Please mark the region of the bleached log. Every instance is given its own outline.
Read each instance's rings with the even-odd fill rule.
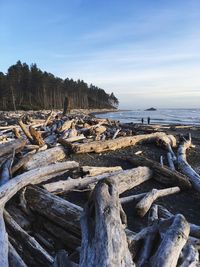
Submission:
[[[169,229],[166,231],[164,236],[155,254],[151,260],[151,265],[149,266],[158,267],[176,267],[180,253],[186,242],[188,238],[190,229],[189,225],[185,219],[181,214],[177,214],[174,218],[173,222]]]
[[[158,209],[157,205],[153,205],[149,213],[148,220],[148,225],[153,227],[155,228],[155,232],[150,232],[146,235],[142,249],[140,250],[140,254],[136,265],[137,267],[141,267],[148,263],[148,259],[150,258],[154,245],[155,247],[156,235],[158,231]]]
[[[19,139],[17,139],[13,141],[8,142],[4,144],[1,144],[0,147],[0,157],[11,154],[13,153],[13,149],[16,153],[18,152],[25,146],[26,142],[26,141],[21,138]]]
[[[28,186],[25,192],[25,197],[30,208],[37,213],[58,225],[62,228],[80,238],[80,219],[81,213],[83,209],[81,207],[74,204],[68,201],[54,195],[45,190],[35,186]]]
[[[166,219],[170,218],[174,216],[174,214],[173,214],[168,210],[162,206],[160,205],[158,205],[159,213],[160,218],[165,219]],[[195,224],[190,223],[190,235],[196,237],[196,238],[200,238],[200,226]]]
[[[31,144],[35,144],[33,142],[33,139],[29,131],[26,127],[22,121],[23,120],[17,120],[18,123],[24,133],[29,141],[30,141]]]
[[[8,212],[4,210],[4,218],[7,226],[18,241],[23,246],[21,247],[25,246],[36,258],[36,260],[42,264],[47,265],[49,265],[53,263],[53,258],[42,248],[40,244],[17,224],[9,214]]]
[[[61,138],[58,139],[58,142],[62,144],[64,146],[68,145],[68,143],[71,143],[79,141],[86,139],[86,138],[82,133],[81,135],[73,137],[69,137],[65,139]]]
[[[185,140],[179,145],[177,155],[178,153],[178,160],[177,158],[178,163],[178,167],[182,173],[183,173],[188,176],[190,181],[195,189],[199,192],[200,192],[200,175],[196,172],[194,170],[189,164],[187,161],[186,157],[186,153],[187,149],[189,149],[192,145],[191,141],[191,137],[190,136],[189,140]]]
[[[52,109],[50,113],[49,113],[47,118],[44,124],[44,128],[45,127],[48,125],[53,114],[53,110]]]
[[[121,204],[130,203],[128,202],[135,201],[139,200],[144,197],[147,193],[140,193],[142,194],[133,195],[125,197],[120,198],[120,199]]]
[[[149,168],[145,167],[137,167],[139,168],[128,169],[130,170],[119,171],[115,173],[107,173],[100,175],[91,177],[87,177],[74,179],[64,180],[52,183],[47,183],[42,186],[50,192],[58,193],[65,192],[67,192],[76,189],[82,189],[91,184],[93,184],[103,179],[107,178],[111,178],[115,179],[118,183],[119,192],[120,194],[152,178],[152,172]]]
[[[8,257],[9,263],[9,267],[27,267],[27,266],[17,252],[10,242],[9,243],[9,248]]]
[[[124,221],[121,215],[122,209],[119,200],[119,196],[116,183],[111,179],[98,183],[91,197],[86,206],[82,215],[81,221],[82,241],[79,267],[92,266],[98,267],[107,266],[113,267],[116,266],[135,266],[131,259],[131,255],[128,249],[128,245],[124,229]]]
[[[169,167],[173,172],[175,169],[174,163],[173,160],[172,155],[169,151],[167,154],[167,156]]]
[[[66,155],[64,150],[63,147],[59,146],[57,147],[51,148],[47,150],[40,152],[37,153],[33,155],[32,156],[23,166],[24,171],[28,171],[39,167],[46,166],[50,164],[54,163],[65,158]]]
[[[142,217],[147,213],[151,206],[153,202],[157,200],[160,196],[161,197],[173,194],[180,192],[180,188],[178,187],[171,187],[173,188],[161,189],[162,190],[153,189],[142,198],[137,204],[135,208],[136,208],[138,214]]]
[[[35,129],[34,127],[30,126],[29,129],[30,133],[32,137],[34,145],[35,144],[40,146],[38,147],[41,147],[45,145],[45,143],[42,137],[40,132],[36,130]]]
[[[104,173],[111,173],[117,171],[121,171],[122,169],[122,167],[121,166],[109,167],[102,167],[86,166],[82,166],[81,169],[83,172],[87,174],[87,176],[93,176],[100,175]]]
[[[74,119],[71,120],[63,122],[65,123],[57,130],[60,132],[62,132],[69,129],[70,127],[71,129],[72,124],[74,121]]]
[[[159,163],[141,156],[133,155],[130,157],[123,158],[133,164],[133,166],[146,166],[152,169],[154,173],[154,174],[153,178],[157,180],[158,182],[169,185],[174,185],[178,186],[182,189],[187,189],[191,188],[191,184],[187,176],[184,175],[176,171],[173,171],[168,168],[165,166],[162,167]]]
[[[8,235],[5,228],[5,224],[3,216],[3,211],[4,207],[0,207],[0,266],[3,267],[7,267],[9,266],[8,261]]]
[[[32,159],[33,155],[34,154],[29,154],[29,153],[27,154],[23,157],[13,166],[12,165],[11,172],[13,174],[16,172],[28,162]]]
[[[15,194],[22,188],[28,185],[29,184],[35,184],[40,183],[48,179],[48,175],[50,175],[63,171],[76,168],[80,165],[77,162],[73,161],[68,161],[66,162],[58,163],[50,165],[46,167],[43,167],[39,168],[29,171],[17,176],[13,179],[9,180],[7,183],[0,187],[0,207],[1,207]]]
[[[113,140],[97,141],[92,142],[84,144],[71,144],[71,148],[74,153],[88,153],[93,152],[100,153],[105,151],[114,150],[134,145],[139,142],[144,141],[151,142],[155,142],[158,140],[162,140],[163,145],[164,144],[169,143],[173,145],[174,147],[175,143],[174,141],[172,144],[172,140],[164,133],[160,132],[155,133],[143,135],[139,135],[127,137],[121,137]]]
[[[199,253],[197,249],[192,245],[186,244],[184,248],[183,248],[181,260],[181,264],[178,266],[183,267],[195,267],[199,266]]]

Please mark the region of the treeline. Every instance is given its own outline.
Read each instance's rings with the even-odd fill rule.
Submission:
[[[33,64],[29,66],[25,63],[19,61],[15,64],[8,68],[7,74],[0,72],[0,110],[27,110],[34,109],[32,110],[43,109],[59,109],[63,108],[64,100],[67,97],[70,103],[70,108],[117,108],[119,102],[113,93],[107,94],[104,90],[93,85],[89,85],[82,80],[75,81],[69,78],[63,79],[56,77],[52,74],[45,71],[44,72],[38,68],[36,64]]]

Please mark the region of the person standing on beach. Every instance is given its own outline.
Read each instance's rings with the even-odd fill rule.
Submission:
[[[144,119],[142,117],[141,122],[143,125],[144,123]]]
[[[150,123],[150,117],[147,118],[148,126]]]

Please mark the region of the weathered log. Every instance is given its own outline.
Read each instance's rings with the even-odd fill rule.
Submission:
[[[90,199],[85,208],[81,219],[82,241],[79,267],[92,266],[98,267],[107,266],[134,266],[134,263],[132,262],[131,255],[128,249],[128,245],[124,229],[124,220],[120,217],[122,209],[119,200],[119,196],[116,184],[112,178],[106,181],[98,183]]]
[[[79,223],[82,210],[82,208],[72,203],[61,198],[51,194],[47,191],[42,189],[35,186],[28,186],[25,193],[25,197],[29,206],[32,210],[45,217],[70,233],[73,233],[76,237],[80,237],[80,227]]]
[[[7,267],[9,266],[8,261],[8,235],[5,228],[5,224],[3,216],[3,207],[0,207],[0,266],[3,267]]]
[[[65,123],[57,130],[60,132],[62,132],[69,129],[70,127],[71,129],[72,124],[74,121],[74,119],[71,120],[63,122]]]
[[[13,174],[19,170],[21,168],[28,162],[32,159],[33,155],[34,154],[30,154],[28,153],[20,159],[19,160],[11,169],[11,173]]]
[[[146,193],[136,194],[138,195],[133,195],[125,197],[120,198],[121,205],[122,204],[124,204],[132,201],[136,201],[139,200],[144,197],[147,193],[146,191]]]
[[[53,110],[52,109],[50,113],[49,113],[47,118],[44,124],[45,127],[48,125],[53,114]]]
[[[65,139],[61,138],[58,139],[58,142],[64,146],[67,146],[68,148],[68,144],[71,143],[83,140],[83,139],[87,139],[86,138],[82,133],[81,135],[73,137],[69,137]]]
[[[2,164],[0,172],[0,186],[1,186],[7,182],[7,180],[8,182],[11,176],[11,166],[13,162],[13,158],[12,158],[7,160]]]
[[[64,150],[62,146],[58,146],[58,147],[51,148],[47,150],[41,152],[35,153],[37,154],[32,155],[31,159],[24,164],[23,167],[24,170],[27,171],[40,167],[43,167],[56,162],[57,161],[64,159],[66,155]]]
[[[135,166],[146,166],[150,168],[154,171],[154,176],[152,177],[161,183],[169,185],[174,185],[178,186],[182,189],[187,189],[191,188],[191,185],[189,179],[184,175],[176,171],[173,171],[168,168],[165,166],[162,167],[159,163],[141,156],[133,155],[130,157],[125,157],[124,159],[128,161],[134,165]]]
[[[67,249],[73,250],[80,246],[81,244],[81,239],[76,236],[75,236],[72,234],[71,234],[62,228],[58,226],[54,223],[52,223],[49,221],[48,221],[45,219],[42,224],[46,230],[47,231],[53,236],[55,237],[67,247]]]
[[[4,210],[4,218],[7,226],[18,241],[19,241],[21,245],[27,247],[29,251],[33,254],[36,259],[36,261],[40,262],[44,266],[48,266],[53,263],[53,259],[44,249],[39,243],[19,226],[13,219],[9,214],[9,213]]]
[[[199,192],[200,192],[200,175],[196,172],[194,170],[189,164],[187,161],[186,156],[186,150],[192,146],[191,140],[191,136],[189,139],[190,140],[185,140],[179,145],[177,155],[178,153],[178,160],[177,158],[178,163],[178,167],[182,173],[183,173],[188,176],[190,181],[195,189]]]
[[[45,143],[42,137],[40,132],[36,130],[31,126],[30,125],[29,130],[31,135],[33,139],[33,143],[37,145],[39,145],[39,147],[41,147],[45,145]]]
[[[169,138],[166,134],[161,132],[156,132],[158,133],[154,133],[145,135],[139,135],[127,137],[121,137],[113,140],[97,141],[92,142],[83,144],[71,144],[71,148],[74,153],[88,153],[93,152],[100,153],[105,151],[114,150],[134,145],[139,142],[142,141],[154,142],[161,139],[164,144],[168,143],[172,143],[171,138]],[[173,145],[176,143],[171,144]]]
[[[27,267],[27,266],[17,252],[10,242],[9,243],[9,248],[8,257],[9,263],[9,267]]]
[[[169,168],[173,171],[175,171],[175,168],[173,160],[172,155],[169,151],[167,154],[168,164],[169,162]]]
[[[199,255],[198,250],[193,246],[194,245],[186,244],[183,249],[182,254],[180,267],[195,267],[199,266]]]
[[[120,194],[127,190],[128,190],[152,178],[152,172],[149,168],[145,167],[137,167],[139,168],[128,169],[130,170],[119,171],[116,173],[107,173],[97,176],[80,178],[74,179],[70,179],[46,184],[42,186],[50,192],[53,192],[58,193],[70,191],[76,189],[82,189],[91,184],[99,181],[106,178],[111,177],[117,181],[118,183],[119,192]]]
[[[35,144],[33,142],[33,139],[29,131],[26,127],[22,121],[23,120],[17,120],[18,123],[24,133],[29,141],[30,141],[31,144]]]
[[[179,187],[171,187],[173,188],[161,189],[162,190],[153,189],[144,196],[137,204],[135,208],[136,208],[138,214],[142,217],[147,213],[151,206],[154,201],[161,197],[173,194],[181,191]]]
[[[177,264],[180,253],[186,242],[188,238],[190,229],[189,225],[185,219],[181,214],[177,214],[174,218],[173,222],[169,229],[166,231],[164,236],[154,256],[152,257],[151,262],[151,266],[154,267],[175,267]]]
[[[28,185],[29,184],[34,184],[42,182],[48,179],[48,175],[51,175],[59,172],[78,167],[79,165],[77,162],[73,161],[68,161],[66,162],[58,163],[50,165],[46,167],[38,168],[22,174],[17,176],[13,179],[9,180],[7,183],[0,187],[0,207],[1,207],[15,194],[22,188]]]
[[[102,167],[86,166],[82,166],[81,169],[83,172],[87,174],[87,176],[93,176],[100,175],[104,173],[111,173],[117,171],[121,171],[122,169],[122,167],[121,166],[109,167]]]
[[[156,242],[156,235],[158,231],[158,209],[157,205],[153,205],[149,213],[148,221],[148,225],[153,227],[155,228],[155,232],[149,232],[146,236],[145,240],[144,241],[143,248],[142,248],[140,253],[139,258],[136,265],[137,267],[141,267],[148,263],[148,260],[151,254]]]
[[[14,127],[12,130],[12,132],[13,132],[15,137],[18,139],[21,137],[19,132],[17,128]]]
[[[173,214],[168,210],[162,206],[160,205],[158,205],[159,213],[160,218],[164,219],[168,219],[174,216],[174,214]],[[200,238],[200,226],[195,224],[190,223],[190,235],[196,237],[196,238]]]
[[[26,142],[27,141],[25,141],[21,138],[19,139],[17,139],[13,141],[5,143],[6,144],[1,144],[0,147],[0,157],[11,154],[12,154],[14,150],[16,153],[20,151],[25,146]]]

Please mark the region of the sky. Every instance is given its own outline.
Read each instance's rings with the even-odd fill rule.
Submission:
[[[113,92],[118,97],[121,109],[147,108],[153,106],[159,108],[199,108],[200,96],[200,0],[55,0],[0,0],[0,71],[6,72],[9,66],[14,64],[19,60],[28,64],[36,63],[40,69],[48,71],[59,77],[65,78],[82,79],[88,83],[92,83],[104,89],[109,93]]]

